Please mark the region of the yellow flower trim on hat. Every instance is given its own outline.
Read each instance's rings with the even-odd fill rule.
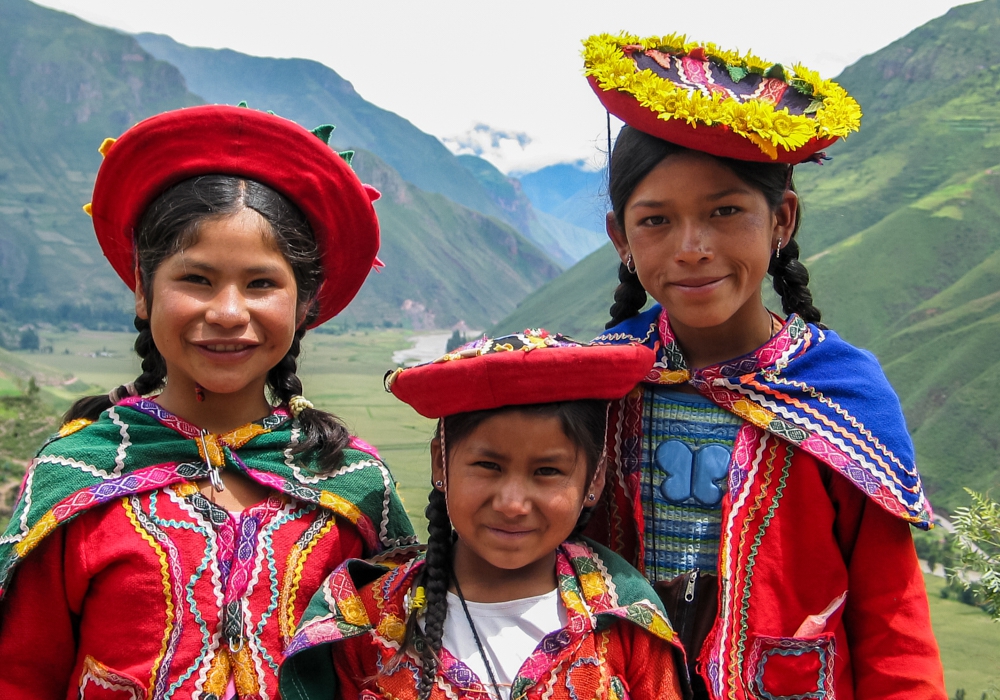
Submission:
[[[860,128],[861,108],[838,83],[821,79],[818,73],[798,64],[791,68],[792,77],[785,79],[791,87],[813,99],[812,116],[793,114],[786,108],[778,110],[772,103],[760,100],[740,100],[715,94],[708,96],[679,86],[647,69],[637,72],[635,62],[624,53],[621,47],[640,46],[645,50],[655,49],[672,55],[685,55],[700,47],[709,60],[723,65],[732,74],[766,74],[779,66],[749,53],[744,54],[719,48],[715,44],[690,42],[685,35],[674,34],[648,38],[622,33],[616,36],[608,34],[593,35],[584,41],[585,76],[593,76],[602,90],[618,90],[631,94],[642,106],[657,112],[660,119],[682,119],[692,126],[721,124],[753,142],[773,159],[777,157],[777,147],[793,152],[815,138],[845,137]]]

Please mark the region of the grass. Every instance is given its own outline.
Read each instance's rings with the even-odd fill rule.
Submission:
[[[925,575],[934,634],[938,642],[945,671],[945,680],[949,696],[953,696],[958,688],[965,688],[967,700],[978,700],[984,692],[1000,692],[1000,623],[995,623],[980,609],[940,596],[940,591],[944,584],[944,579],[929,575]]]
[[[307,395],[316,405],[339,415],[358,436],[376,446],[396,477],[406,508],[419,533],[427,533],[422,513],[429,487],[429,443],[434,421],[425,419],[384,391],[381,378],[386,370],[392,368],[391,353],[410,346],[411,332],[392,329],[336,335],[307,334],[299,372]],[[0,372],[23,372],[33,369],[44,382],[59,382],[59,386],[42,385],[42,394],[50,394],[49,401],[68,400],[86,391],[102,391],[133,378],[138,368],[129,351],[133,336],[122,333],[98,333],[62,334],[42,332],[43,339],[54,346],[53,354],[0,353]],[[941,648],[949,695],[964,687],[969,700],[977,700],[992,687],[1000,686],[1000,624],[993,624],[985,613],[968,605],[939,597],[943,579],[926,576],[934,632]],[[31,445],[21,445],[20,457],[42,439],[40,435],[30,435]],[[72,377],[78,378],[77,384],[62,385]],[[111,356],[92,355],[106,349]]]

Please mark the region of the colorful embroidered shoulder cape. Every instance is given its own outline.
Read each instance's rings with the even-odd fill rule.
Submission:
[[[900,404],[874,356],[843,341],[835,332],[818,328],[793,314],[771,340],[750,355],[699,370],[689,370],[671,331],[665,311],[656,306],[604,332],[593,343],[615,344],[637,342],[657,350],[657,363],[643,382],[668,385],[687,382],[710,400],[754,425],[785,440],[841,473],[885,510],[924,529],[930,528],[932,512],[924,493]],[[622,464],[625,479],[639,479],[639,464]],[[637,441],[641,437],[641,421],[629,428]]]
[[[281,695],[288,700],[307,700],[329,696],[331,684],[336,682],[329,644],[372,633],[386,654],[394,654],[404,637],[410,589],[424,560],[422,553],[402,564],[375,565],[355,560],[340,566],[317,592],[303,616],[297,634],[286,650],[286,661],[281,670]],[[566,627],[547,636],[523,666],[521,674],[514,680],[511,698],[522,698],[538,683],[554,681],[556,667],[563,669],[570,667],[562,658],[575,653],[582,637],[610,627],[616,621],[626,621],[667,643],[667,651],[660,659],[647,659],[654,666],[665,658],[672,667],[675,637],[656,593],[642,575],[610,550],[589,540],[566,541],[557,552],[557,581],[568,619]],[[443,649],[439,673],[451,688],[448,697],[488,697],[488,692],[465,665]],[[409,671],[400,671],[398,697],[402,697],[417,684]],[[414,660],[402,662],[407,668],[417,672]]]
[[[206,434],[147,399],[132,397],[103,413],[95,423],[84,420],[68,423],[42,447],[28,469],[9,524],[0,541],[0,599],[4,594],[17,564],[56,528],[89,509],[114,500],[209,476],[210,467],[233,469],[257,482],[302,501],[317,504],[355,525],[369,554],[416,541],[390,472],[375,455],[362,450],[360,441],[345,450],[340,467],[331,473],[317,476],[315,464],[305,463],[290,452],[300,438],[298,424],[282,409],[276,409],[270,416],[223,435]]]

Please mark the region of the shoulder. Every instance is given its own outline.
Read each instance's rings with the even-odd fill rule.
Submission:
[[[662,309],[658,304],[654,304],[651,308],[612,327],[592,340],[593,344],[620,344],[631,343],[650,344],[658,340],[657,329],[658,320]]]
[[[604,628],[621,623],[630,623],[663,640],[674,643],[675,635],[658,595],[642,574],[611,550],[587,538],[578,538],[564,543],[562,547],[580,582],[585,604],[598,619],[598,627]]]

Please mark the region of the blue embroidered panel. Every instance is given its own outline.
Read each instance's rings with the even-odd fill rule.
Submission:
[[[716,573],[721,523],[721,500],[725,492],[732,447],[742,422],[740,418],[718,407],[700,395],[684,393],[668,387],[648,386],[645,396],[642,500],[645,519],[645,572],[652,581],[667,580],[696,568],[709,573]]]

